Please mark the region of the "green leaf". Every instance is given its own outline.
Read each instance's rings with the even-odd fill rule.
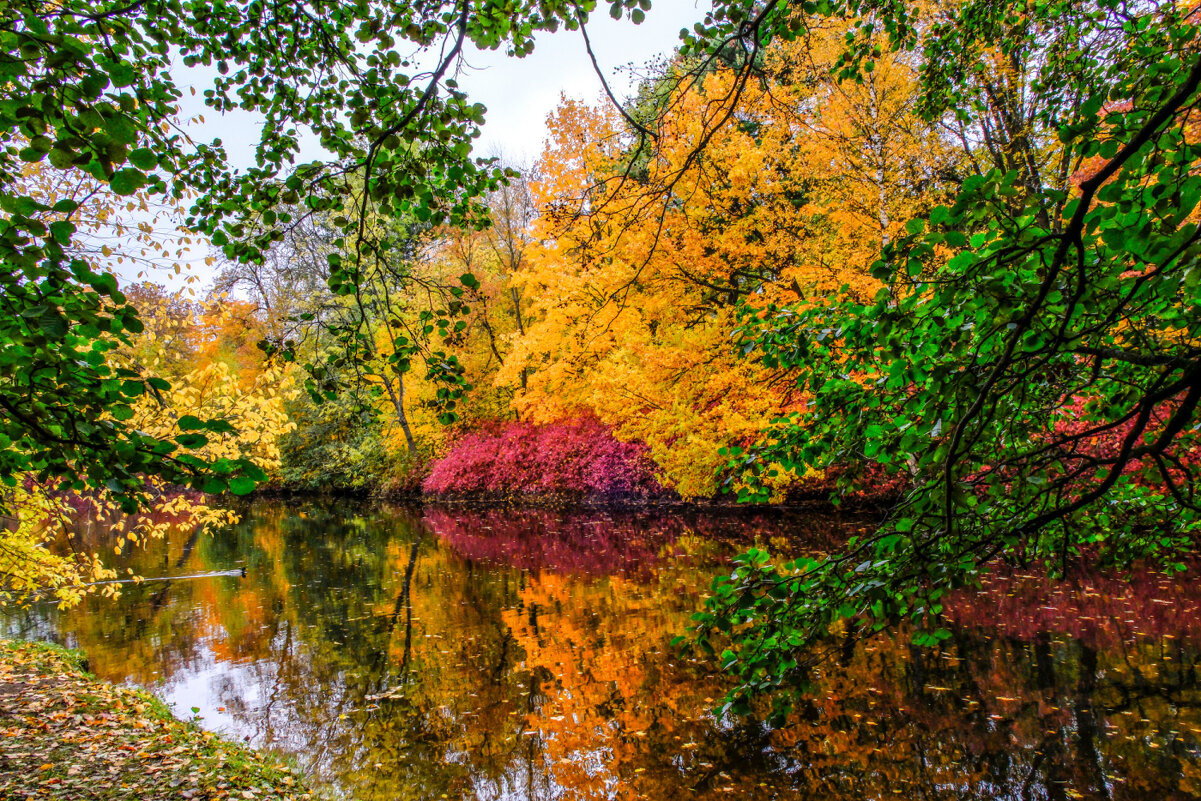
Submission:
[[[230,492],[239,496],[248,494],[256,490],[257,484],[254,479],[244,475],[240,475],[230,479],[228,484]]]
[[[205,447],[209,441],[207,437],[201,434],[193,433],[182,434],[174,438],[173,440],[183,447],[194,450]]]
[[[158,161],[154,152],[148,148],[140,148],[130,151],[128,157],[129,161],[136,167],[145,170],[154,169],[157,165]]]
[[[56,339],[60,339],[65,336],[69,328],[67,320],[59,314],[57,310],[53,309],[47,309],[45,313],[38,318],[38,325],[41,331],[49,337]]]
[[[137,127],[129,117],[123,114],[118,114],[106,120],[104,127],[105,131],[115,143],[126,145],[131,145],[137,141],[138,133]]]
[[[177,425],[182,431],[191,431],[205,429],[206,424],[197,417],[193,415],[185,415],[178,418]]]
[[[134,168],[125,168],[114,173],[110,181],[110,188],[118,195],[132,195],[146,184],[146,176],[141,170]]]

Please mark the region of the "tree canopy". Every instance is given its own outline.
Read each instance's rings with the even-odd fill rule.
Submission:
[[[803,303],[745,307],[740,340],[764,363],[786,370],[809,399],[808,407],[774,423],[748,449],[732,449],[732,465],[763,475],[842,463],[876,463],[904,476],[912,487],[881,529],[828,557],[773,566],[763,551],[751,552],[729,580],[722,580],[700,625],[702,645],[717,631],[734,636],[722,660],[743,679],[737,695],[799,682],[831,631],[876,629],[907,616],[928,624],[920,639],[934,641],[947,635],[937,622],[945,589],[974,580],[996,558],[1060,568],[1082,554],[1123,566],[1145,557],[1173,564],[1196,532],[1197,405],[1201,398],[1198,199],[1197,91],[1201,76],[1195,7],[1103,2],[1017,3],[966,2],[947,8],[904,5],[887,10],[836,5],[815,10],[852,17],[841,69],[843,80],[868,81],[884,53],[901,52],[918,68],[922,116],[966,143],[974,162],[948,202],[911,216],[871,270],[885,286],[868,301],[843,292]],[[816,11],[767,5],[759,23],[789,37]]]
[[[4,139],[0,160],[0,254],[5,308],[0,361],[0,408],[4,408],[0,477],[10,483],[26,471],[135,496],[145,473],[200,487],[246,491],[262,476],[249,461],[209,461],[190,451],[206,434],[224,432],[227,422],[202,420],[174,441],[151,437],[125,424],[133,399],[167,389],[162,379],[108,366],[105,354],[143,327],[109,270],[76,252],[79,205],[70,199],[40,199],[22,188],[22,165],[46,161],[53,170],[87,175],[117,196],[138,194],[190,203],[188,225],[237,260],[254,262],[302,216],[321,212],[334,221],[343,251],[330,254],[329,287],[338,294],[357,295],[365,269],[397,244],[386,232],[371,236],[364,224],[369,212],[430,222],[461,222],[480,210],[473,200],[501,175],[469,152],[485,110],[458,89],[452,72],[467,43],[522,55],[532,50],[535,32],[580,25],[595,2],[484,3],[324,2],[299,6],[265,2],[193,3],[178,0],[106,3],[29,1],[7,4],[0,14],[0,123]],[[236,172],[220,142],[196,143],[176,123],[183,67],[189,76],[216,69],[204,102],[217,113],[238,108],[265,118],[251,168]],[[330,156],[323,162],[296,164],[302,135],[314,135]],[[352,329],[346,345],[367,347],[366,333]],[[637,22],[644,11],[629,3]]]

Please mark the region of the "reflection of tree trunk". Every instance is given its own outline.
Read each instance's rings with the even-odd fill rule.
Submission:
[[[534,772],[535,750],[534,737],[522,738],[527,741],[527,798],[534,798]],[[527,698],[526,709],[527,721],[533,715],[536,706],[535,697],[539,688],[536,671],[531,671],[529,677],[529,692]]]
[[[1034,650],[1037,686],[1041,690],[1047,690],[1053,688],[1055,684],[1055,673],[1053,656],[1051,650],[1049,633],[1040,632],[1035,639]]]
[[[184,546],[181,555],[175,565],[176,569],[182,568],[184,564],[192,552],[199,538],[201,527],[196,525]]]
[[[411,548],[410,560],[405,576],[404,587],[406,611],[406,618],[405,641],[402,663],[402,667],[407,667],[411,653],[412,625],[411,581],[415,566],[418,547],[416,541]]]
[[[1186,654],[1181,640],[1177,639],[1172,641],[1176,644],[1176,652],[1174,657],[1177,668],[1179,678],[1178,689],[1182,691],[1186,688],[1193,688],[1197,686],[1196,663],[1188,658]]]
[[[527,747],[527,798],[535,798],[534,785],[534,774],[535,752],[533,738],[527,738],[529,741]]]
[[[925,694],[924,687],[926,683],[925,648],[912,643],[908,647],[910,657],[909,668],[912,693],[920,697]]]
[[[839,661],[840,665],[844,668],[848,667],[854,655],[856,648],[859,643],[860,626],[857,620],[852,619],[848,625],[843,642]]]
[[[403,608],[406,617],[405,628],[405,637],[401,667],[403,671],[408,666],[411,650],[412,622],[411,584],[416,564],[419,545],[419,540],[415,540],[411,546],[410,557],[406,570],[401,590],[396,600],[393,614],[390,621],[388,634],[390,639]]]
[[[1096,720],[1091,707],[1092,696],[1096,687],[1097,663],[1097,654],[1093,648],[1081,644],[1080,673],[1077,695],[1074,705],[1074,713],[1076,721],[1078,762],[1081,766],[1091,774],[1091,784],[1098,798],[1111,799],[1106,782],[1101,757],[1096,746],[1096,740],[1098,733]]]
[[[414,453],[416,449],[415,441],[404,408],[404,391],[403,376],[397,376],[397,386],[394,390],[391,378],[385,378],[384,383],[396,413],[397,419],[405,436],[407,446],[410,454]]]
[[[501,682],[507,662],[508,651],[509,645],[512,640],[512,633],[510,629],[506,628],[502,636],[500,646],[500,654],[496,664],[491,674],[491,683],[495,686],[499,686]]]
[[[290,621],[282,621],[276,616],[277,625],[282,622],[284,633],[283,644],[275,656],[277,666],[275,680],[268,694],[267,701],[262,711],[263,724],[262,735],[263,743],[272,743],[276,740],[273,725],[273,713],[277,702],[283,695],[286,704],[287,688],[281,680],[293,672],[293,628]],[[278,629],[272,635],[271,642],[275,642]]]
[[[161,590],[151,596],[148,605],[152,615],[158,613],[164,606],[168,598],[172,586],[174,582],[170,580],[164,582]]]

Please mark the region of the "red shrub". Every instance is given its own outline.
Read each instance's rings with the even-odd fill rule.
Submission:
[[[998,449],[998,464],[985,467],[969,477],[967,481],[983,485],[985,479],[1001,478],[1008,485],[1022,477],[1041,471],[1052,481],[1063,481],[1065,502],[1074,501],[1082,494],[1091,490],[1117,463],[1128,438],[1135,429],[1134,418],[1107,426],[1089,410],[1089,398],[1077,395],[1054,415],[1048,431],[1038,434],[1011,453],[1003,446]],[[1189,494],[1201,467],[1201,438],[1196,431],[1187,427],[1177,434],[1167,447],[1162,458],[1131,458],[1123,467],[1122,474],[1132,484],[1167,494],[1174,488],[1184,494]],[[1146,445],[1161,436],[1180,403],[1179,397],[1162,403],[1152,409],[1140,436],[1131,444],[1135,447]]]
[[[668,494],[654,477],[655,467],[644,444],[617,441],[608,428],[594,418],[582,418],[552,424],[506,423],[463,436],[443,459],[436,462],[422,485],[425,492],[438,495],[531,496],[555,496],[612,500],[638,500],[661,497]]]
[[[1117,459],[1126,440],[1135,427],[1133,419],[1098,434],[1086,436],[1099,426],[1087,412],[1087,398],[1077,396],[1054,424],[1054,434],[1047,438],[1058,443],[1055,454],[1063,460],[1065,468],[1074,473],[1092,473],[1099,467]],[[1191,484],[1193,471],[1201,464],[1201,451],[1195,431],[1186,429],[1173,440],[1166,453],[1169,458],[1160,463],[1150,459],[1133,459],[1123,471],[1135,483],[1146,487],[1161,488],[1169,478],[1177,487]],[[1144,433],[1134,445],[1139,446],[1158,438],[1179,406],[1180,397],[1155,406],[1150,415]]]

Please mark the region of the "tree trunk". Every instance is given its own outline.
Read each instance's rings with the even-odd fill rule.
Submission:
[[[519,335],[524,336],[525,333],[520,306],[520,296],[517,288],[511,286],[509,290],[512,301],[516,325]],[[523,390],[527,389],[527,369],[523,366],[520,376],[520,383]]]
[[[404,408],[404,391],[403,376],[397,376],[397,388],[394,389],[391,378],[385,378],[384,383],[396,413],[397,419],[405,436],[408,452],[412,455],[416,450],[416,444]]]

